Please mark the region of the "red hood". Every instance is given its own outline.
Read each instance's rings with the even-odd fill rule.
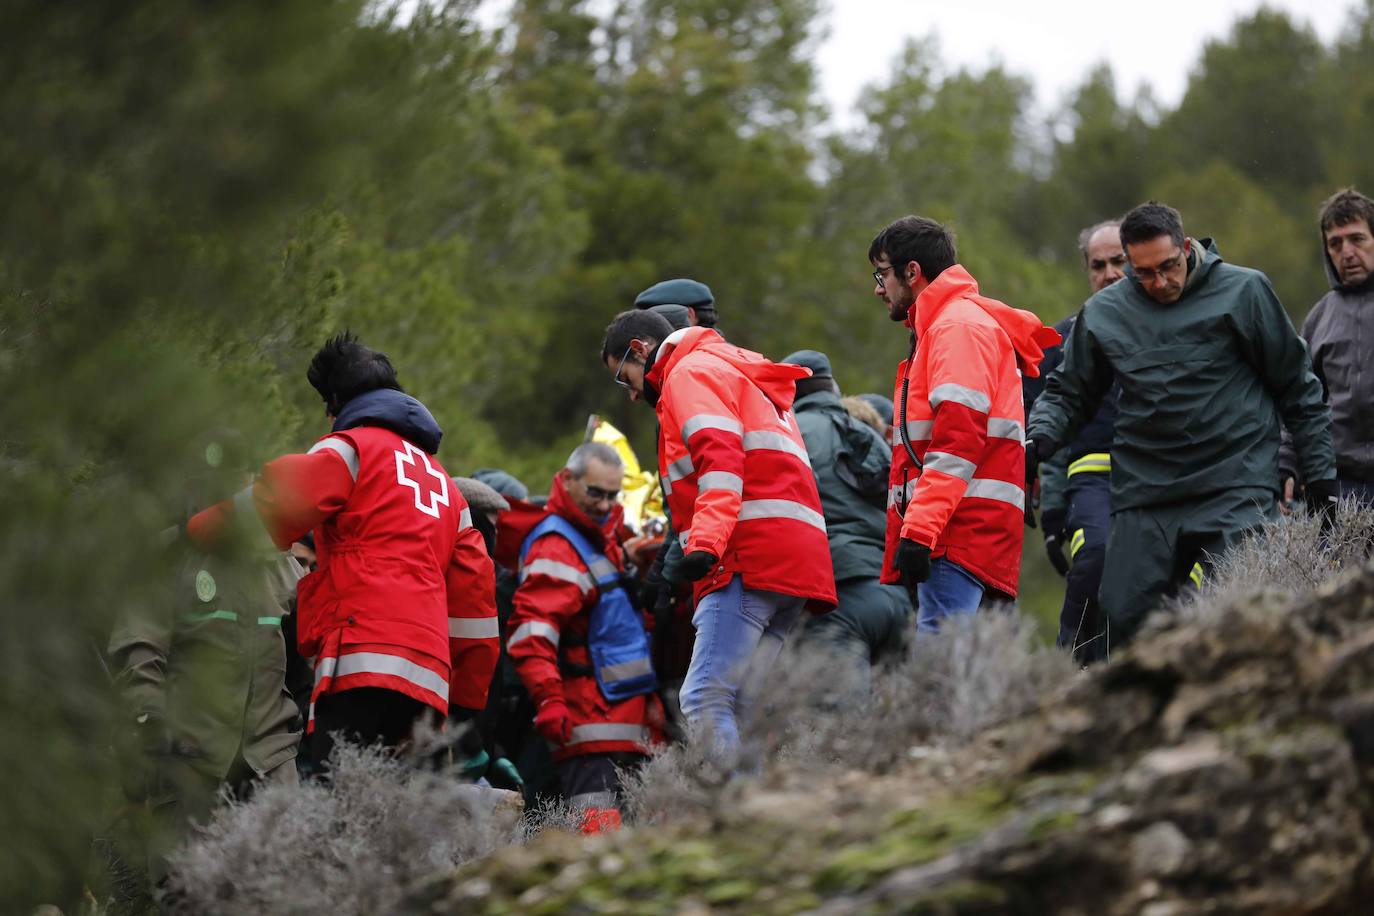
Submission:
[[[1023,376],[1038,378],[1045,348],[1061,343],[1062,338],[1054,328],[1047,326],[1032,312],[1013,308],[999,301],[981,296],[976,281],[961,265],[956,264],[943,271],[918,297],[908,314],[906,325],[920,338],[949,303],[962,297],[982,308],[1007,334],[1020,361]]]
[[[782,411],[790,409],[795,396],[795,381],[812,375],[809,369],[788,364],[774,363],[760,354],[729,344],[716,330],[700,327],[690,327],[673,332],[660,346],[652,371],[647,375],[647,380],[661,391],[663,382],[680,360],[690,353],[700,351],[708,352],[735,367],[763,392]]]
[[[618,504],[614,506],[603,523],[599,525],[574,504],[559,475],[555,475],[546,504],[542,507],[518,499],[508,498],[511,508],[500,513],[497,524],[497,544],[494,558],[497,563],[512,570],[518,568],[520,549],[531,531],[548,515],[557,514],[574,525],[600,550],[614,562],[619,551],[616,534],[623,520],[623,507]]]

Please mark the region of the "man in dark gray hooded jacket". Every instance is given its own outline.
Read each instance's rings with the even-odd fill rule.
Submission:
[[[1303,323],[1302,334],[1308,345],[1315,373],[1323,385],[1332,413],[1332,433],[1340,494],[1374,504],[1374,228],[1374,200],[1349,187],[1328,198],[1320,212],[1324,267],[1331,289],[1315,305]],[[1302,444],[1286,433],[1281,458],[1285,509],[1302,479],[1296,454]]]

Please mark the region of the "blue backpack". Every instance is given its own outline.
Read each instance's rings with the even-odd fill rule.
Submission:
[[[649,640],[640,617],[632,605],[622,583],[620,571],[575,527],[562,517],[551,514],[541,521],[526,538],[521,548],[520,564],[523,569],[528,551],[536,540],[548,534],[558,534],[571,543],[589,570],[598,589],[599,599],[592,611],[587,637],[593,675],[604,697],[610,702],[617,702],[652,692],[658,684],[651,662]]]

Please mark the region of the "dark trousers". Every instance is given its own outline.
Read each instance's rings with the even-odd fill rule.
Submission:
[[[833,703],[860,703],[867,700],[870,690],[873,666],[889,659],[899,659],[914,635],[915,623],[909,597],[903,588],[879,584],[877,577],[844,579],[836,584],[838,606],[834,611],[821,615],[807,615],[800,639],[802,645],[815,647],[832,654],[836,662]]]
[[[606,809],[619,807],[621,794],[620,771],[638,767],[648,759],[645,755],[632,752],[607,752],[570,757],[556,763],[564,799],[575,809]]]
[[[314,728],[310,744],[312,764],[316,773],[325,772],[335,745],[340,738],[364,746],[379,744],[385,747],[396,747],[409,738],[417,721],[429,714],[432,707],[399,692],[382,688],[362,687],[322,696],[316,703]]]
[[[1110,473],[1080,472],[1069,477],[1066,491],[1067,509],[1066,522],[1071,560],[1061,612],[1057,646],[1071,650],[1078,663],[1085,665],[1106,658],[1105,625],[1098,598],[1102,578],[1111,518]]]
[[[1119,510],[1113,513],[1099,598],[1107,619],[1109,650],[1115,650],[1133,638],[1145,619],[1189,583],[1205,576],[1213,561],[1253,528],[1277,516],[1276,492],[1270,489],[1249,487],[1211,494],[1183,502]]]

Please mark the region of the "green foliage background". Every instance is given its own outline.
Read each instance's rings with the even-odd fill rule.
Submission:
[[[1107,67],[1089,71],[1071,101],[1047,120],[1034,115],[1031,85],[1014,72],[949,68],[934,36],[910,43],[864,99],[857,129],[839,134],[826,128],[814,68],[821,0],[518,0],[498,32],[477,27],[474,0],[398,11],[358,0],[72,3],[14,0],[0,10],[0,529],[0,771],[4,776],[0,909],[78,898],[89,871],[89,841],[109,816],[111,701],[99,655],[111,615],[147,600],[160,576],[158,534],[208,495],[237,490],[244,466],[282,449],[303,447],[324,429],[321,409],[303,378],[308,357],[329,332],[347,326],[394,357],[407,388],[429,404],[448,432],[440,456],[453,474],[502,465],[541,489],[594,410],[623,426],[648,456],[653,418],[621,400],[596,359],[605,322],[653,280],[688,274],[711,284],[729,337],[775,357],[804,346],[828,351],[845,391],[888,391],[905,343],[872,296],[866,243],[887,220],[915,211],[952,222],[963,259],[990,294],[1054,320],[1077,308],[1087,291],[1074,243],[1078,230],[1153,196],[1179,206],[1193,235],[1215,235],[1226,258],[1266,270],[1296,320],[1323,291],[1314,209],[1337,186],[1374,186],[1374,2],[1363,0],[1334,46],[1277,12],[1259,11],[1207,46],[1176,109],[1119,94]],[[1030,536],[1023,607],[1049,621],[1057,609],[1058,587]],[[206,479],[204,452],[209,441],[239,442],[238,459]]]

